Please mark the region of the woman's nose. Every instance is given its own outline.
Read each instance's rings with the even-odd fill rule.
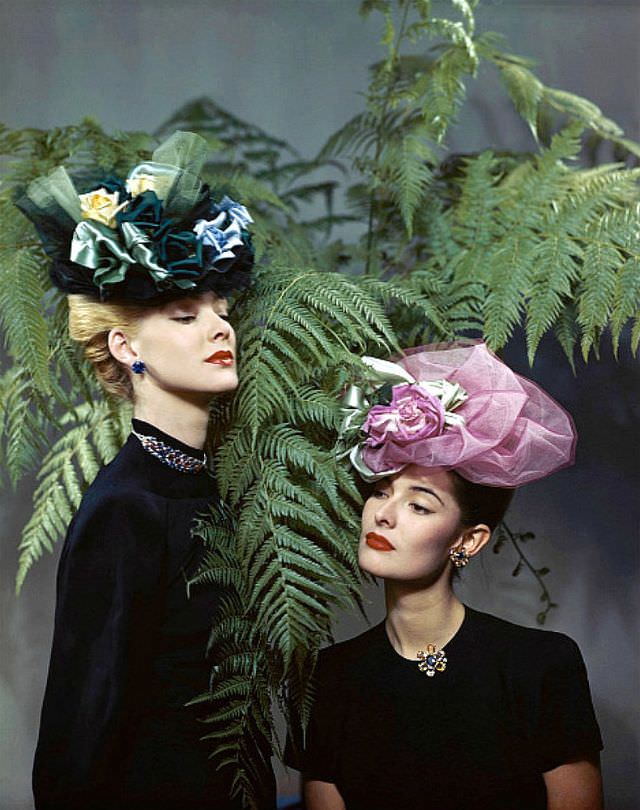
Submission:
[[[375,513],[375,520],[377,525],[385,525],[391,527],[395,525],[395,506],[390,499],[380,503]]]
[[[224,339],[228,339],[231,333],[231,324],[216,313],[213,313],[212,318],[212,322],[210,328],[210,339],[213,341]]]

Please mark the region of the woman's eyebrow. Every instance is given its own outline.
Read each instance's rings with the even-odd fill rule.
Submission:
[[[438,494],[432,490],[426,487],[414,485],[409,488],[413,491],[417,491],[432,495],[444,506],[444,503]]]
[[[194,309],[194,302],[187,299],[181,299],[183,300],[174,301],[167,303],[164,308],[164,311],[169,313],[176,311],[182,311],[190,309]]]

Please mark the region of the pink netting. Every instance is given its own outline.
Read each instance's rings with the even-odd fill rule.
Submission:
[[[575,454],[576,433],[572,417],[535,383],[513,372],[480,342],[459,342],[448,344],[434,344],[410,350],[397,362],[419,381],[445,379],[461,385],[470,397],[455,411],[465,418],[465,426],[448,426],[443,434],[403,446],[388,441],[380,448],[363,447],[363,459],[372,470],[379,473],[412,463],[431,468],[454,469],[465,478],[473,482],[492,486],[513,487],[536,480],[573,463]]]

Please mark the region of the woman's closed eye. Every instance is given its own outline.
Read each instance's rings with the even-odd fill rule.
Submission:
[[[176,316],[171,318],[171,320],[178,322],[187,324],[192,322],[196,319],[196,315],[185,315],[183,316]]]
[[[419,514],[429,514],[433,511],[424,506],[414,502],[412,502],[409,504],[413,511]]]

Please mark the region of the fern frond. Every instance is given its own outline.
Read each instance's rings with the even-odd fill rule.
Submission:
[[[529,362],[532,364],[541,339],[557,320],[566,300],[571,296],[573,282],[577,279],[578,273],[577,261],[582,259],[582,252],[579,246],[564,233],[556,231],[537,244],[532,257],[532,269],[526,317],[526,334]]]
[[[574,302],[568,302],[560,313],[553,327],[553,332],[565,355],[574,373],[576,372],[574,353],[575,348],[580,332],[577,322],[577,309]]]
[[[28,472],[33,469],[43,449],[47,445],[46,426],[41,410],[34,406],[35,396],[29,371],[17,365],[9,369],[2,377],[0,408],[3,427],[3,467],[6,471],[13,486]]]
[[[380,162],[380,171],[384,177],[388,177],[391,194],[398,204],[408,235],[412,235],[414,214],[432,178],[432,173],[429,165],[436,162],[432,151],[418,133],[410,133],[401,138],[398,142],[393,142],[383,151]]]
[[[496,189],[499,178],[497,162],[493,152],[486,151],[472,159],[466,158],[463,165],[463,178],[459,181],[460,195],[452,213],[454,233],[462,246],[470,250],[487,248],[495,237],[495,210],[501,197]]]
[[[46,322],[43,315],[44,283],[43,260],[38,249],[31,247],[24,247],[16,250],[4,248],[0,250],[0,325],[3,330],[8,349],[17,363],[29,371],[33,387],[45,394],[50,392],[49,366],[49,345]]]
[[[538,116],[539,106],[544,96],[545,89],[543,84],[528,68],[518,62],[514,62],[507,58],[493,58],[500,71],[501,77],[517,111],[529,126],[534,137],[538,139]]]
[[[635,257],[626,261],[619,270],[616,276],[616,280],[611,321],[612,337],[615,355],[618,356],[620,339],[623,328],[631,318],[637,318],[640,313],[640,260]]]
[[[110,461],[124,439],[123,420],[114,414],[108,404],[103,403],[93,408],[87,404],[81,405],[60,420],[67,431],[54,442],[45,457],[38,474],[38,481],[33,500],[33,512],[22,533],[19,564],[15,590],[19,591],[30,568],[45,550],[51,551],[54,545],[64,534],[74,512],[78,507],[83,490],[91,481],[100,466]]]
[[[591,231],[591,239],[585,248],[580,283],[578,303],[578,320],[582,333],[581,347],[584,360],[588,357],[590,349],[597,346],[602,332],[606,326],[613,306],[616,287],[616,271],[621,262],[619,253],[603,236],[606,226],[606,219]]]
[[[505,240],[502,246],[491,254],[492,263],[489,280],[489,291],[484,308],[484,336],[488,345],[496,350],[504,346],[511,335],[514,328],[520,320],[523,303],[523,290],[528,286],[532,268],[533,259],[531,245],[516,234]]]
[[[415,84],[409,89],[408,94],[413,97],[419,108],[427,132],[436,144],[441,145],[449,129],[456,120],[466,94],[464,79],[465,75],[474,75],[477,67],[477,60],[474,47],[471,43],[471,53],[468,48],[470,41],[468,37],[464,37],[460,46],[447,48]]]
[[[270,770],[270,742],[275,738],[270,696],[273,679],[281,680],[281,671],[269,651],[269,646],[251,608],[247,603],[248,588],[246,580],[247,570],[236,552],[234,537],[236,527],[233,514],[222,502],[212,506],[211,521],[203,520],[197,528],[210,550],[201,578],[212,574],[212,579],[225,587],[219,620],[213,625],[208,651],[216,662],[211,678],[209,691],[192,702],[206,707],[209,714],[202,719],[208,728],[203,738],[213,743],[211,756],[217,768],[230,768],[233,776],[233,794],[241,796],[246,807],[261,808],[263,801],[262,791],[265,784],[269,786]]]
[[[321,161],[345,155],[352,155],[357,152],[367,151],[373,146],[375,139],[375,129],[377,122],[376,116],[371,111],[366,111],[355,116],[351,119],[339,130],[330,137],[318,153],[317,159]]]

